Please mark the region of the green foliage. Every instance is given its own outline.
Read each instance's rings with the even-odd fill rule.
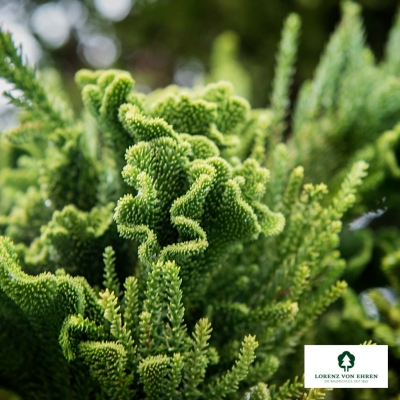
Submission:
[[[27,110],[30,115],[29,127],[36,129],[40,127],[34,125],[34,122],[40,120],[52,126],[53,129],[65,126],[71,124],[71,114],[65,110],[59,110],[48,96],[45,89],[36,78],[34,70],[23,62],[22,51],[16,48],[9,33],[3,32],[0,36],[0,75],[22,92],[22,95],[18,97],[10,92],[5,93],[12,103]]]
[[[275,143],[279,143],[282,139],[282,134],[284,127],[284,121],[289,105],[288,101],[289,97],[289,90],[294,71],[294,64],[296,60],[296,56],[298,44],[297,44],[300,27],[300,19],[296,14],[292,14],[286,19],[277,56],[277,62],[275,75],[273,84],[271,100],[271,107],[274,113],[274,120],[271,127],[271,140]]]
[[[342,234],[341,248],[343,256],[348,260],[345,276],[352,286],[345,291],[340,307],[334,307],[323,319],[321,325],[308,336],[307,340],[330,344],[358,343],[371,338],[378,343],[388,344],[391,360],[399,360],[398,341],[399,335],[397,319],[399,286],[392,271],[399,245],[397,229],[387,228],[381,229],[381,225],[398,226],[399,132],[399,89],[400,85],[398,47],[399,13],[390,32],[385,54],[381,62],[377,61],[366,43],[360,7],[352,2],[344,2],[342,6],[342,21],[332,36],[321,59],[313,79],[303,84],[293,114],[293,134],[288,143],[289,150],[294,160],[293,165],[298,163],[304,166],[306,181],[322,180],[331,183],[334,193],[338,193],[340,184],[356,162],[362,160],[369,164],[368,175],[359,189],[353,214],[366,213],[359,221],[354,221]],[[372,392],[364,389],[351,396],[355,399],[366,398],[370,399],[393,398],[397,397],[400,379],[395,367],[391,366],[389,389]],[[364,228],[372,219],[377,208],[375,216],[386,212],[384,221],[373,224],[372,228]],[[339,390],[338,399],[342,395]]]
[[[103,254],[105,269],[103,285],[105,286],[105,288],[114,293],[116,297],[120,297],[120,291],[118,278],[115,269],[115,253],[111,246],[107,246]]]
[[[232,31],[226,31],[221,34],[214,40],[210,63],[210,73],[208,80],[215,82],[223,80],[227,80],[234,85],[235,91],[238,95],[249,100],[251,97],[251,79],[245,68],[240,63],[238,59],[239,47],[239,36]]]
[[[293,119],[293,135],[290,146],[294,154],[295,162],[304,166],[308,179],[330,181],[337,186],[346,172],[356,160],[366,160],[371,166],[370,174],[361,190],[371,197],[376,197],[376,190],[386,191],[391,188],[383,185],[390,179],[398,176],[398,168],[395,153],[398,146],[398,132],[399,94],[400,80],[398,74],[398,52],[394,44],[398,35],[398,21],[392,28],[384,60],[380,63],[376,62],[370,48],[366,45],[360,6],[348,1],[342,4],[342,21],[331,38],[321,59],[313,79],[303,84],[295,107]],[[397,200],[395,196],[389,196],[394,205]]]
[[[94,398],[99,399],[247,399],[323,399],[326,391],[310,389],[303,394],[303,383],[294,376],[299,374],[288,355],[296,351],[319,317],[336,299],[351,292],[340,278],[347,266],[338,249],[343,217],[353,205],[362,203],[356,193],[365,180],[368,160],[379,184],[386,178],[387,170],[397,173],[395,152],[387,153],[397,141],[397,127],[382,136],[378,134],[394,126],[396,93],[389,89],[391,80],[366,56],[358,6],[345,2],[343,21],[334,35],[312,81],[303,87],[294,117],[294,134],[287,146],[282,142],[300,25],[298,17],[292,14],[286,21],[279,50],[270,110],[252,110],[248,102],[235,94],[232,85],[223,81],[192,90],[172,86],[145,96],[132,90],[134,81],[126,71],[80,71],[76,77],[87,113],[82,120],[69,120],[66,101],[58,111],[46,97],[49,92],[28,67],[24,65],[8,34],[0,33],[5,62],[0,72],[22,91],[22,126],[4,135],[13,149],[24,152],[15,164],[8,162],[2,167],[0,228],[9,237],[0,239],[0,326],[6,334],[0,336],[0,382],[27,399],[58,397],[68,399]],[[398,312],[375,290],[371,294],[388,321],[372,326],[375,336],[387,342],[394,339],[392,328],[398,329]],[[364,83],[371,91],[371,100],[389,106],[377,109],[357,103],[357,112],[349,105],[350,87],[357,86],[356,99],[364,97]],[[360,153],[340,153],[331,157],[332,146],[349,140],[362,141],[364,133],[371,140],[358,148]],[[383,269],[396,288],[397,249],[389,246]],[[304,183],[316,177],[320,168],[325,179],[332,178],[334,190],[328,195],[327,184]],[[23,352],[32,345],[34,358],[23,363]],[[369,252],[352,263],[360,269]],[[356,118],[368,114],[370,125]],[[308,142],[318,135],[318,148]],[[321,153],[329,161],[323,164],[317,159]],[[392,69],[396,59],[388,56]],[[14,327],[21,327],[13,338]],[[300,160],[305,167],[292,164]],[[378,74],[384,81],[376,84]],[[24,193],[29,201],[20,200]]]

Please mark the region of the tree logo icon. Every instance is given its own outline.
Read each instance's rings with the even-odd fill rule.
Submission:
[[[348,372],[349,368],[352,368],[354,365],[355,360],[355,356],[349,352],[348,351],[344,351],[343,353],[338,356],[338,361],[339,367],[343,368],[345,372]]]

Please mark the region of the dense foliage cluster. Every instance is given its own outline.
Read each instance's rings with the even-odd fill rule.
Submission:
[[[19,89],[6,94],[21,110],[21,125],[5,133],[1,145],[0,228],[4,236],[0,240],[0,384],[28,399],[134,399],[317,399],[324,398],[325,390],[304,390],[293,354],[313,330],[318,316],[343,293],[349,308],[358,312],[349,317],[374,332],[376,341],[389,344],[398,358],[398,309],[377,290],[370,293],[388,320],[379,322],[367,321],[356,297],[340,279],[347,267],[338,249],[343,216],[356,203],[360,210],[368,205],[368,195],[399,176],[394,147],[399,129],[383,132],[399,121],[399,79],[394,77],[400,66],[395,48],[399,40],[400,22],[394,27],[385,63],[376,67],[364,43],[358,6],[345,2],[343,20],[330,41],[313,81],[305,84],[296,107],[291,138],[284,144],[290,83],[293,75],[300,21],[295,14],[286,19],[278,55],[270,109],[252,109],[245,99],[236,95],[230,82],[220,82],[189,90],[173,86],[146,95],[136,92],[131,74],[118,70],[77,72],[76,78],[86,110],[76,119],[54,73],[44,71],[41,79],[24,63],[9,34],[0,32],[0,74]],[[398,237],[391,232],[379,242],[387,253],[382,266],[394,290],[398,290]],[[349,260],[360,270],[369,261],[368,256],[357,264],[354,257]]]

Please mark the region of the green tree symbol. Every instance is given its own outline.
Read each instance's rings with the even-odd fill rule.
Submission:
[[[355,360],[355,356],[349,352],[348,351],[344,351],[343,353],[338,356],[338,361],[339,367],[343,368],[345,372],[348,372],[349,368],[352,368],[354,365]]]

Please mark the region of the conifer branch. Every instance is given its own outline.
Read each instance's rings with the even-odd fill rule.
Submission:
[[[385,58],[383,62],[383,68],[390,74],[395,76],[399,76],[400,66],[400,58],[398,50],[400,43],[400,9],[398,9],[392,26],[389,33],[389,36],[386,47]]]
[[[140,311],[139,295],[138,280],[134,277],[128,277],[125,282],[124,286],[125,290],[124,301],[124,309],[123,318],[126,325],[127,330],[131,331],[134,338],[138,340],[139,326],[139,309]]]
[[[303,387],[303,382],[298,380],[297,376],[293,381],[294,382],[287,381],[281,386],[280,386],[277,390],[275,386],[271,386],[270,390],[271,396],[271,400],[288,400],[293,398],[293,397],[301,395],[301,390]]]
[[[37,119],[45,122],[50,123],[54,126],[63,127],[72,123],[66,116],[66,110],[60,111],[55,109],[52,101],[48,97],[44,88],[40,83],[36,76],[34,69],[28,65],[26,61],[23,60],[22,49],[15,46],[11,34],[0,30],[0,76],[4,78],[23,93],[19,96],[7,91],[5,94],[15,106],[24,108],[36,115]]]
[[[297,14],[292,14],[287,17],[284,25],[277,55],[277,60],[271,98],[271,106],[274,113],[273,120],[270,128],[271,132],[271,148],[276,144],[280,142],[285,128],[285,120],[290,103],[290,96],[289,92],[291,83],[295,70],[294,66],[296,59],[298,44],[297,44],[301,24],[300,19]]]
[[[272,397],[270,397],[270,393],[268,389],[266,384],[265,384],[261,382],[256,385],[256,386],[252,388],[250,393],[249,394],[249,399],[252,400],[268,400]]]
[[[121,294],[120,291],[120,286],[116,272],[115,267],[115,253],[112,247],[108,245],[105,249],[103,256],[105,268],[104,269],[104,279],[103,284],[105,288],[114,293],[117,298],[119,298]]]
[[[194,399],[198,397],[199,393],[198,386],[205,376],[205,373],[209,360],[207,356],[208,350],[208,342],[212,329],[210,324],[207,319],[201,319],[196,325],[193,333],[192,348],[188,353],[184,369],[184,387],[185,393],[188,399]]]
[[[258,344],[254,337],[250,336],[245,336],[240,352],[239,357],[232,369],[226,373],[215,382],[209,385],[208,390],[210,397],[219,400],[236,391],[240,382],[246,378],[249,367],[255,358],[254,352],[258,345]]]

